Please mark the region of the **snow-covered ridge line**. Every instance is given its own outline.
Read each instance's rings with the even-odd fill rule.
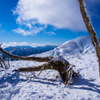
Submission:
[[[55,57],[62,56],[77,55],[84,54],[90,52],[90,51],[95,52],[95,50],[93,44],[92,44],[90,36],[82,36],[75,39],[71,40],[70,40],[55,48],[55,49],[48,52],[43,53],[34,55],[37,56],[43,56],[41,57],[50,56],[54,56]],[[100,44],[100,39],[98,39],[99,41]]]

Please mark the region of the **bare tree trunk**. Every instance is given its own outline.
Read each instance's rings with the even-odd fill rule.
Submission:
[[[64,61],[60,60],[52,61],[54,60],[48,62],[48,63],[38,66],[28,67],[24,67],[20,68],[17,70],[14,71],[23,72],[28,72],[39,71],[43,70],[41,71],[50,69],[57,70],[58,71],[62,79],[65,83],[65,85],[68,84],[70,84],[69,81],[71,78],[77,76],[78,73],[77,73],[73,71],[73,67],[74,67],[76,66],[71,66],[71,64],[69,64],[66,60]]]
[[[93,28],[92,24],[88,16],[87,15],[86,10],[85,12],[84,0],[78,0],[81,14],[84,22],[89,33],[93,44],[95,48],[98,59],[99,65],[99,78],[100,76],[100,49],[98,41],[96,34],[96,33]]]
[[[0,47],[0,51],[6,54],[11,58],[23,60],[40,61],[38,62],[48,62],[44,64],[43,65],[30,67],[25,67],[19,68],[16,70],[14,71],[23,72],[28,72],[39,71],[43,70],[41,71],[50,69],[57,70],[58,71],[62,79],[65,83],[65,85],[68,84],[70,84],[70,81],[72,77],[77,76],[78,73],[77,73],[73,71],[73,67],[76,67],[70,64],[65,59],[61,58],[60,59],[51,57],[42,57],[44,58],[40,57],[25,57],[13,55],[10,53],[6,51],[1,48]]]
[[[27,67],[23,67],[18,69],[17,71],[20,72],[29,72],[38,71],[43,70],[41,71],[50,69],[57,70],[58,71],[63,81],[65,82],[66,78],[66,71],[69,67],[67,66],[70,65],[67,61],[64,61],[64,62],[60,60],[52,61],[54,60],[50,61],[49,62],[39,66]],[[65,70],[65,68],[66,68],[66,69]],[[67,83],[66,82],[66,84],[67,84]]]

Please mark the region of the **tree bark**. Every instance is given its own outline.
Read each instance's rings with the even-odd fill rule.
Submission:
[[[27,72],[40,71],[51,69],[56,70],[58,71],[61,77],[63,82],[65,82],[65,86],[66,84],[70,84],[69,81],[71,78],[77,76],[78,73],[77,73],[73,71],[73,67],[74,67],[76,66],[71,66],[70,68],[71,63],[70,65],[68,61],[67,63],[66,59],[65,61],[59,60],[53,61],[55,60],[53,60],[49,61],[49,62],[39,66],[27,67],[18,68],[18,69],[14,71],[23,72]]]
[[[85,12],[84,0],[78,0],[81,14],[84,22],[89,33],[93,44],[95,48],[98,60],[99,66],[99,78],[100,76],[100,49],[98,41],[96,34],[96,33],[93,28],[92,24],[88,16],[87,15],[86,10]]]
[[[15,71],[22,72],[28,72],[39,71],[43,70],[41,71],[50,69],[57,70],[58,71],[61,77],[64,82],[66,81],[66,71],[69,67],[67,66],[70,65],[67,61],[63,61],[59,60],[53,61],[54,60],[50,61],[49,62],[39,66],[28,67],[24,67],[20,68],[17,70]],[[67,83],[66,82],[66,84],[67,84]]]

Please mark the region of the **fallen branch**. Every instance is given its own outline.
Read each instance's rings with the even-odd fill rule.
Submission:
[[[42,57],[44,58],[40,57],[27,57],[17,56],[10,53],[1,48],[0,47],[0,51],[4,53],[10,57],[10,58],[22,60],[26,60],[35,61],[42,62],[46,62],[50,61],[53,57]]]
[[[59,60],[54,61],[54,60],[49,61],[49,62],[42,65],[30,67],[25,67],[19,68],[16,70],[14,71],[23,72],[27,72],[40,71],[41,73],[41,71],[50,69],[57,70],[59,73],[62,79],[65,83],[65,85],[68,84],[70,84],[72,78],[76,75],[77,75],[75,71],[74,73],[73,67],[76,67],[71,65],[72,64],[68,64],[70,63],[65,60],[62,60],[64,61],[57,59]]]
[[[27,72],[40,71],[39,75],[43,70],[54,69],[52,70],[57,70],[59,73],[62,79],[65,83],[65,85],[68,84],[70,84],[71,80],[73,77],[74,75],[75,77],[75,71],[74,73],[73,67],[76,67],[74,66],[73,66],[67,61],[63,58],[60,58],[46,57],[41,58],[43,57],[25,57],[13,55],[10,53],[6,51],[1,48],[0,47],[0,51],[6,54],[10,57],[15,59],[24,60],[38,61],[41,62],[48,62],[42,65],[30,67],[25,67],[19,68],[16,70],[14,71],[23,72]]]

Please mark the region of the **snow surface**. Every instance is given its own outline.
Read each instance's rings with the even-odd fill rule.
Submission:
[[[6,70],[8,71],[0,71],[0,100],[100,100],[100,81],[99,74],[98,61],[92,44],[90,40],[90,37],[80,37],[73,40],[68,41],[51,51],[44,53],[40,54],[41,57],[46,56],[53,56],[58,57],[62,56],[68,61],[72,64],[76,66],[75,70],[80,72],[79,76],[74,78],[72,81],[74,82],[70,86],[64,85],[64,84],[61,79],[58,72],[54,70],[50,70],[42,71],[42,72],[39,76],[38,73],[40,72],[34,72],[30,73],[26,72],[22,73],[18,73],[12,70],[19,68],[19,67],[36,66],[37,66],[44,63],[35,62],[31,61],[10,61],[11,67]],[[39,56],[38,54],[34,56]]]

